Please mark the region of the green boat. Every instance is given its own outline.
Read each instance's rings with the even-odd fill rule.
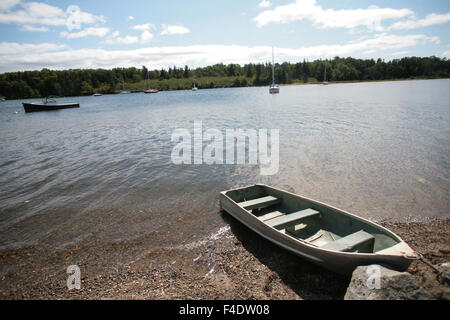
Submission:
[[[419,255],[415,252],[397,235],[385,228],[375,223],[329,205],[285,191],[265,185],[259,184],[252,186],[224,191],[220,195],[220,208],[258,234],[279,246],[322,267],[344,275],[351,275],[356,267],[362,265],[381,264],[400,271],[406,270],[413,260],[419,259]]]

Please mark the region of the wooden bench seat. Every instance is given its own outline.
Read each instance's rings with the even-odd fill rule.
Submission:
[[[247,210],[259,209],[268,207],[277,204],[281,202],[281,199],[276,198],[271,196],[267,196],[265,197],[259,198],[243,202],[238,203],[240,206]]]
[[[268,224],[268,225],[278,229],[284,229],[297,224],[302,220],[310,217],[317,216],[320,214],[318,211],[311,209],[306,209],[301,211],[300,211],[293,213],[292,213],[271,219],[265,222]]]
[[[359,250],[364,250],[364,252],[369,252],[373,251],[374,240],[375,240],[374,236],[362,230],[361,230],[332,242],[330,242],[320,247],[321,248],[336,251],[347,252]]]
[[[285,215],[284,214],[278,211],[274,211],[274,212],[267,213],[263,215],[259,216],[258,217],[259,220],[263,221],[267,221],[274,218],[281,216]]]

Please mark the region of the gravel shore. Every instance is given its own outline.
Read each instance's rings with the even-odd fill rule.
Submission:
[[[50,250],[44,245],[0,252],[0,299],[276,299],[343,299],[350,279],[332,273],[294,256],[255,234],[226,214],[221,214],[225,223],[218,227],[217,232],[177,246],[150,248],[151,238],[111,244],[101,244],[93,242],[83,242],[70,248]],[[420,252],[434,264],[450,261],[449,225],[450,219],[403,223],[385,221],[380,223],[398,234],[414,249]],[[68,290],[66,285],[67,277],[66,268],[73,263],[80,267],[82,281],[80,290]],[[413,262],[409,270],[422,285],[426,282],[424,275],[429,267],[420,262]]]

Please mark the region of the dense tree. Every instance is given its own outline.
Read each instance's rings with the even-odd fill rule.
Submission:
[[[96,92],[105,93],[115,93],[121,90],[123,81],[126,87],[136,91],[141,91],[148,76],[151,81],[151,86],[160,90],[167,90],[190,89],[194,81],[199,88],[233,87],[246,86],[259,86],[271,84],[272,78],[271,63],[263,63],[254,64],[250,63],[246,65],[232,64],[227,65],[219,64],[191,70],[187,66],[183,67],[172,66],[167,70],[149,70],[143,65],[141,69],[133,68],[115,68],[111,70],[97,69],[82,69],[58,71],[46,69],[39,71],[12,72],[0,74],[0,94],[8,99],[43,97],[50,95],[65,96],[90,95]],[[443,78],[450,77],[450,60],[440,58],[432,56],[423,58],[417,57],[407,57],[386,62],[382,60],[346,58],[335,57],[331,60],[318,60],[310,62],[306,61],[293,63],[275,64],[275,79],[277,83],[286,84],[295,82],[322,81],[326,64],[328,81],[359,81],[393,79],[424,78]]]

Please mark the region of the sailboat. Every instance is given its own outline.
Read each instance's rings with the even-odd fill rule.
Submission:
[[[327,76],[327,70],[326,65],[325,63],[324,78],[323,85],[328,85]]]
[[[280,93],[280,89],[279,85],[275,83],[274,70],[274,49],[272,46],[272,83],[269,89],[269,93],[272,94],[278,94]]]
[[[197,89],[196,85],[194,81],[194,87],[193,85],[192,91],[198,91],[198,87]]]
[[[124,79],[122,76],[122,89],[121,94],[128,94],[131,92],[127,90],[125,90]]]
[[[160,92],[156,89],[151,89],[150,86],[150,80],[148,70],[147,72],[147,77],[146,81],[148,84],[148,89],[143,91],[145,92],[143,93],[148,94],[156,93]]]

